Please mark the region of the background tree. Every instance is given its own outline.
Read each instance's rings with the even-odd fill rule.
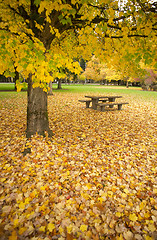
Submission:
[[[101,81],[105,79],[106,75],[105,68],[104,69],[104,64],[100,63],[100,60],[94,56],[92,56],[91,60],[88,62],[85,70],[83,74],[85,78],[90,80],[91,79],[95,81]]]
[[[86,68],[86,62],[82,57],[79,62],[80,66],[81,67],[84,72]]]
[[[92,54],[99,56],[100,60],[108,62],[112,59],[111,65],[120,66],[124,69],[126,63],[136,60],[138,68],[138,62],[143,58],[148,62],[152,64],[156,64],[156,53],[155,49],[156,45],[156,4],[145,0],[141,2],[140,0],[128,1],[121,7],[118,2],[105,0],[79,0],[67,0],[63,1],[59,0],[0,0],[0,74],[4,74],[10,76],[14,74],[14,65],[17,71],[28,81],[28,96],[27,119],[27,138],[36,133],[43,134],[46,130],[51,136],[51,131],[49,127],[47,107],[47,93],[48,83],[56,78],[60,78],[65,77],[63,73],[58,72],[58,68],[64,67],[77,74],[79,73],[78,64],[71,59],[80,57],[89,60]],[[23,86],[21,80],[17,81],[17,89],[20,90]]]
[[[138,82],[140,82],[142,86],[142,89],[145,90],[152,90],[157,91],[157,71],[155,69],[147,68],[147,67],[143,65],[144,71],[145,69],[145,74],[140,76],[137,78],[133,79],[133,81]]]
[[[111,82],[112,80],[116,81],[128,79],[130,78],[126,77],[124,79],[125,73],[122,74],[122,71],[120,72],[117,67],[115,68],[110,64],[111,60],[108,64],[109,66],[108,68],[106,63],[101,63],[99,59],[94,56],[92,56],[91,60],[87,62],[85,71],[81,74],[80,79],[87,79],[102,82]]]

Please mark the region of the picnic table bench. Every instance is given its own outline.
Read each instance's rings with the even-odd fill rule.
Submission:
[[[118,106],[118,110],[121,110],[122,109],[122,105],[125,104],[129,104],[126,102],[120,102],[122,103],[114,102],[110,102],[106,103],[102,103],[104,104],[98,103],[96,104],[98,108],[98,105],[100,107],[100,111],[103,111],[101,112],[105,111],[107,105],[108,106],[110,107],[108,108],[112,108],[115,104],[116,105]]]
[[[89,108],[91,101],[92,100],[77,100],[80,102],[85,102],[86,104],[86,108]]]
[[[91,102],[92,104],[91,108],[95,109],[95,110],[99,107],[101,111],[105,111],[107,105],[108,106],[110,107],[108,108],[113,108],[114,105],[117,105],[118,106],[118,110],[121,110],[122,109],[122,105],[124,104],[128,104],[127,102],[123,102],[119,103],[115,101],[117,97],[118,98],[122,98],[122,96],[85,96],[86,98],[90,98],[90,100],[77,100],[80,102],[85,102],[86,104],[86,108],[89,108]]]
[[[115,102],[115,99],[118,98],[122,98],[122,96],[85,96],[86,98],[90,98],[90,100],[79,100],[79,102],[85,102],[86,104],[86,108],[89,108],[90,104],[91,101],[92,103],[92,107],[93,109],[97,109],[97,104],[99,101],[103,102],[107,102],[107,101],[111,102]]]
[[[92,108],[96,110],[97,108],[97,103],[100,101],[106,102],[105,101],[111,102],[115,102],[115,99],[118,98],[122,98],[122,96],[115,96],[111,95],[113,96],[85,96],[86,98],[90,98],[92,102]]]

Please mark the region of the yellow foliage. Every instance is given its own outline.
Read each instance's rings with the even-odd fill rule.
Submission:
[[[10,237],[9,235],[9,240],[17,240],[17,236],[16,231],[13,231],[11,235]]]
[[[39,229],[39,231],[44,232],[45,232],[45,226],[41,226]]]
[[[151,222],[148,226],[148,229],[152,232],[156,231],[156,228],[154,224],[152,223]]]
[[[51,232],[55,229],[55,225],[51,223],[49,223],[47,227],[47,229]]]
[[[67,233],[70,233],[68,234],[72,233],[73,226],[72,225],[68,225],[70,226],[67,226]]]
[[[23,202],[22,201],[19,205],[19,209],[22,210],[26,209],[25,208],[25,203]]]
[[[150,239],[155,236],[157,211],[155,190],[156,186],[155,176],[156,164],[154,153],[156,142],[156,132],[154,127],[156,120],[156,104],[155,93],[149,94],[150,98],[145,98],[140,91],[132,90],[136,93],[132,95],[126,91],[125,97],[132,104],[121,112],[106,112],[102,113],[84,109],[78,106],[78,99],[86,93],[68,92],[58,93],[56,98],[49,98],[50,120],[51,126],[55,128],[56,133],[50,140],[37,135],[28,140],[26,145],[32,148],[32,153],[22,157],[21,150],[25,145],[24,128],[26,116],[25,111],[27,98],[26,94],[16,94],[14,100],[7,95],[1,102],[1,110],[2,114],[0,132],[3,137],[0,148],[1,180],[0,198],[2,211],[1,218],[1,224],[3,231],[3,236],[7,239],[10,232],[10,239],[17,239],[36,238],[51,239],[58,234],[67,239],[101,239],[105,238],[118,239]],[[99,88],[94,89],[96,95],[100,94]],[[127,196],[124,198],[120,197],[123,192]],[[104,85],[100,88],[104,92]],[[151,124],[144,124],[151,120]]]
[[[123,240],[123,235],[121,233],[119,237],[118,235],[116,238],[116,240]]]
[[[129,219],[134,222],[137,221],[138,218],[135,213],[133,213],[129,215]]]
[[[146,235],[144,239],[147,240],[154,240],[154,238],[148,235]]]
[[[21,235],[28,229],[25,227],[23,227],[19,229],[19,234]]]
[[[87,231],[87,227],[89,226],[85,225],[81,225],[80,228],[81,231],[83,232]]]
[[[15,219],[13,223],[14,227],[16,227],[18,225],[19,221],[18,219]]]
[[[121,217],[123,214],[121,212],[117,212],[114,214],[118,217]]]
[[[81,69],[76,64],[73,60],[81,56],[85,59],[89,60],[92,54],[100,58],[101,62],[109,63],[115,70],[108,75],[102,69],[98,74],[97,69],[85,73],[85,77],[89,78],[91,76],[97,80],[101,80],[105,78],[109,80],[113,79],[118,80],[122,77],[126,76],[133,77],[139,73],[139,68],[138,59],[142,59],[146,58],[146,62],[150,65],[155,65],[156,61],[155,50],[156,43],[154,29],[155,19],[153,13],[149,14],[149,19],[143,12],[137,11],[136,2],[134,6],[130,2],[122,3],[129,6],[130,12],[123,12],[123,5],[119,14],[116,10],[120,3],[117,1],[110,1],[102,0],[97,2],[98,8],[91,7],[95,2],[91,2],[80,0],[78,4],[75,0],[68,4],[58,0],[52,1],[45,0],[41,1],[37,0],[35,2],[38,6],[38,18],[34,20],[35,28],[41,31],[38,36],[33,28],[30,20],[24,20],[18,15],[13,15],[21,4],[30,15],[30,5],[29,1],[22,0],[18,1],[5,0],[15,9],[14,13],[3,1],[0,2],[1,12],[1,27],[5,32],[1,31],[0,36],[6,37],[1,39],[1,45],[4,49],[1,55],[1,60],[4,60],[3,52],[7,59],[11,55],[10,63],[6,62],[0,66],[1,74],[8,68],[13,71],[14,62],[18,70],[24,78],[28,78],[29,72],[35,75],[35,81],[39,83],[44,90],[46,89],[41,82],[50,82],[49,74],[50,70],[53,74],[53,79],[57,77],[62,78],[67,75],[59,73],[59,71],[66,68],[70,71],[79,74]],[[105,23],[100,21],[95,26],[95,16],[101,16],[101,9],[107,4],[108,6],[103,15],[108,17]],[[146,39],[130,37],[128,35],[138,35],[142,34],[147,35]],[[46,37],[51,36],[50,46],[46,46]],[[84,3],[79,10],[79,14],[76,14],[78,5]],[[75,20],[80,23],[80,27],[74,26]],[[147,60],[146,52],[151,53]],[[148,7],[147,1],[144,1],[144,6]],[[4,30],[8,27],[10,33]],[[54,54],[59,54],[55,60]],[[84,21],[89,24],[81,25]],[[126,21],[122,21],[125,15]],[[113,21],[117,16],[117,22]],[[44,26],[43,22],[48,22]],[[76,18],[80,15],[80,19]],[[101,70],[103,66],[99,66]],[[38,88],[38,85],[33,86]],[[17,90],[20,91],[20,86]],[[8,51],[6,53],[5,47]]]

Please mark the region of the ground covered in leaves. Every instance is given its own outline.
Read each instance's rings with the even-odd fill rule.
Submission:
[[[23,157],[22,153],[26,142],[25,134],[26,122],[26,94],[18,95],[13,99],[8,98],[1,101],[1,123],[0,127],[1,137],[0,153],[1,163],[0,167],[1,175],[0,202],[1,215],[0,240],[25,240],[29,239],[36,240],[70,239],[91,240],[107,239],[126,240],[144,240],[157,239],[157,181],[156,174],[157,170],[156,159],[157,155],[155,151],[156,147],[157,111],[156,99],[148,99],[137,96],[128,95],[124,96],[129,105],[125,105],[122,111],[112,111],[100,112],[90,109],[85,109],[84,104],[77,102],[86,94],[68,93],[57,93],[53,96],[48,96],[50,125],[54,135],[52,139],[44,138],[37,136],[33,137],[31,141],[27,142],[27,146],[31,148],[31,153]]]

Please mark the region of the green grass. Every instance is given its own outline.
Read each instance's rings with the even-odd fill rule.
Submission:
[[[8,92],[0,92],[0,100],[5,99],[11,99],[12,98],[13,99],[17,97],[18,96],[26,96],[26,92],[20,92],[12,91],[14,92],[10,91]]]
[[[138,95],[144,98],[157,98],[157,92],[149,91],[144,91],[139,87],[132,87],[126,88],[126,86],[112,86],[96,85],[92,84],[88,85],[72,84],[70,85],[62,84],[62,89],[58,90],[56,84],[54,84],[53,87],[56,90],[53,90],[54,94],[58,92],[67,93],[67,92],[80,93],[85,93],[85,94],[89,93],[94,95],[99,93],[104,95],[105,94],[119,94],[117,95],[124,94],[136,96]]]
[[[129,90],[129,91],[132,90],[141,90],[141,88],[135,88],[137,87],[132,88],[128,88],[128,89],[124,86],[108,86],[92,84],[85,85],[77,84],[65,85],[67,84],[62,84],[62,89],[60,90],[56,89],[58,88],[56,87],[55,91],[62,92],[60,91],[65,91],[78,92],[76,93],[82,92],[80,93],[85,92],[89,92],[89,91],[94,93],[95,91],[95,93],[100,92],[100,93],[103,92],[101,93],[107,92],[109,93],[114,91],[115,92],[124,92],[124,93]],[[55,83],[53,87],[55,88]]]
[[[15,84],[13,83],[0,83],[0,90],[3,91],[14,91],[15,89]]]
[[[13,83],[0,83],[0,91],[15,91],[15,84]],[[22,90],[27,90],[27,88],[26,88]]]
[[[13,98],[11,99],[17,98],[15,97],[22,95],[20,96],[25,96],[26,94],[26,92],[16,92],[15,89],[15,84],[13,83],[0,83],[0,100],[7,98],[8,99]]]
[[[144,98],[148,98],[150,100],[151,98],[156,99],[157,97],[157,92],[149,91],[144,91],[139,87],[131,87],[127,88],[124,86],[108,86],[93,84],[84,85],[82,84],[69,84],[71,85],[66,84],[62,84],[62,89],[58,90],[57,88],[57,84],[53,84],[53,92],[54,94],[61,93],[83,93],[88,94],[86,93],[95,94],[119,94],[117,95],[124,94],[131,95],[136,96],[136,95],[140,96]],[[17,96],[17,94],[27,94],[22,92],[18,93],[15,91],[14,90],[14,83],[0,83],[0,91],[1,89],[0,95],[0,99],[5,98],[13,98]]]

